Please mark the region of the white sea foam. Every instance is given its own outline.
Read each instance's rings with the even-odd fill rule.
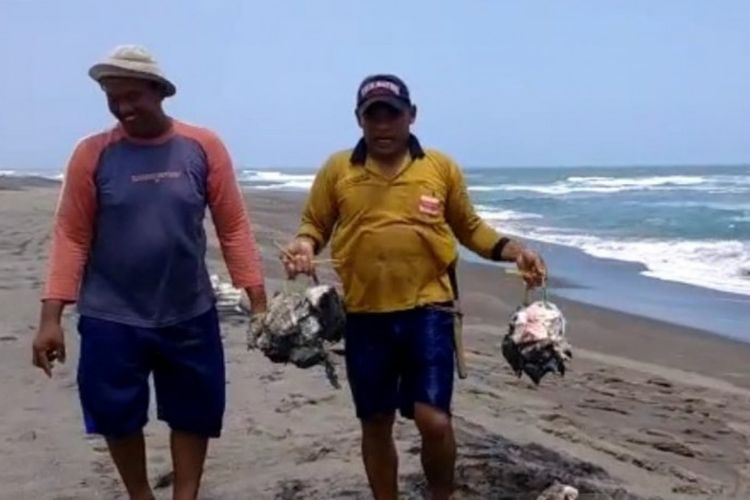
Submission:
[[[538,214],[521,212],[512,210],[498,210],[488,206],[478,205],[475,207],[478,215],[489,222],[506,221],[517,221],[533,219],[540,219],[544,216]]]
[[[251,170],[243,170],[240,175],[240,181],[255,189],[272,190],[308,190],[311,186],[314,179],[314,174],[298,174],[275,171]]]
[[[702,176],[670,175],[666,176],[633,177],[631,178],[625,177],[612,177],[592,176],[588,177],[572,176],[565,179],[570,183],[583,186],[604,187],[634,187],[632,188],[659,186],[685,186],[696,185],[705,183],[707,178]]]
[[[254,185],[252,189],[263,190],[271,190],[294,191],[304,191],[309,190],[312,184],[312,181],[288,181],[286,182],[262,185]]]
[[[62,180],[64,176],[62,172],[58,173],[42,172],[34,171],[16,170],[0,169],[0,177],[8,177],[31,178],[41,178],[53,180]]]
[[[527,192],[550,196],[561,196],[578,193],[602,194],[632,191],[656,191],[677,190],[700,191],[719,194],[740,194],[750,191],[750,176],[740,175],[722,175],[710,176],[688,175],[665,175],[661,176],[623,177],[587,176],[572,176],[565,179],[545,184],[504,184],[492,185],[472,184],[468,189],[475,192]],[[295,173],[267,170],[248,170],[240,172],[240,180],[252,188],[270,190],[308,190],[311,186],[315,176],[308,173]],[[481,176],[475,179],[480,181]]]
[[[664,280],[680,282],[723,291],[750,295],[750,248],[744,242],[727,240],[702,241],[690,240],[674,240],[610,241],[599,239],[595,239],[580,243],[580,247],[586,252],[596,257],[643,263],[647,269],[644,275]]]
[[[750,176],[733,175],[700,176],[696,175],[665,175],[661,176],[623,177],[583,176],[572,176],[565,179],[545,184],[520,184],[476,185],[468,187],[471,191],[482,192],[504,191],[509,192],[528,192],[553,196],[559,196],[577,193],[584,193],[603,194],[630,191],[660,191],[673,190],[702,191],[714,193],[744,193],[750,189]]]
[[[750,242],[731,240],[628,239],[615,239],[581,234],[575,230],[545,227],[540,224],[541,215],[479,206],[478,214],[505,233],[544,242],[577,248],[594,257],[642,264],[645,268],[642,274],[653,278],[687,284],[726,292],[750,295]]]
[[[251,170],[243,170],[241,174],[241,179],[250,182],[280,182],[292,180],[305,180],[310,181],[314,180],[314,174],[297,174],[285,172],[275,171]]]
[[[750,244],[741,241],[725,240],[702,241],[696,240],[660,240],[654,239],[632,240],[617,240],[585,235],[562,234],[554,231],[532,230],[523,235],[531,239],[578,248],[595,257],[643,264],[645,268],[643,275],[663,280],[683,283],[726,292],[750,295]]]
[[[538,214],[478,205],[477,210],[479,215],[505,232],[540,241],[574,247],[596,257],[638,263],[644,266],[643,274],[658,279],[689,284],[721,291],[750,295],[750,243],[730,240],[628,239],[607,238],[581,234],[583,230],[543,227],[543,217]],[[555,196],[571,193],[608,193],[643,190],[700,190],[709,192],[747,192],[750,188],[750,176],[740,175],[665,175],[661,176],[627,177],[574,176],[548,184],[513,184],[493,186],[472,185],[472,191],[528,191]],[[240,178],[255,189],[304,191],[310,188],[315,175],[274,171],[245,170]],[[746,222],[746,216],[737,216],[736,222]],[[699,205],[706,202],[685,202],[680,203]],[[728,203],[726,209],[737,208]]]

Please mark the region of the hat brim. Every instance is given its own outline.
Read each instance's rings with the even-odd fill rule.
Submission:
[[[156,74],[136,70],[122,67],[113,64],[101,63],[91,67],[89,71],[89,76],[100,84],[104,78],[130,78],[150,81],[158,83],[163,88],[165,96],[168,97],[175,95],[176,91],[176,86],[166,78]]]
[[[411,104],[405,100],[395,96],[382,95],[380,96],[374,96],[362,102],[357,109],[361,114],[375,104],[385,104],[399,111],[405,111],[411,108]]]

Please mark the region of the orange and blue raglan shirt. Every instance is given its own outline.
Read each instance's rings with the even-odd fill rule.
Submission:
[[[56,212],[49,267],[42,298],[76,302],[80,314],[142,327],[159,327],[189,319],[210,309],[215,301],[205,260],[207,242],[203,224],[206,208],[210,210],[231,279],[236,288],[248,288],[264,284],[261,263],[250,221],[229,155],[220,139],[209,130],[173,120],[170,130],[161,137],[148,141],[128,137],[121,126],[84,139],[77,145],[68,164]]]

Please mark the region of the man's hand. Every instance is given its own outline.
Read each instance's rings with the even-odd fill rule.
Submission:
[[[314,244],[309,238],[299,237],[293,240],[285,249],[281,254],[281,258],[289,278],[293,278],[300,274],[306,274],[311,275],[314,271]]]
[[[547,275],[547,271],[546,266],[542,258],[535,252],[528,249],[524,248],[519,251],[515,260],[517,267],[528,287],[531,288],[542,286],[546,283]]]
[[[519,242],[509,238],[506,243],[503,245],[501,255],[495,259],[507,262],[515,262],[520,273],[529,288],[545,285],[547,277],[547,271],[546,266],[542,258],[535,252],[527,248]]]
[[[41,368],[49,378],[50,377],[53,363],[58,360],[64,364],[66,356],[63,330],[59,322],[51,321],[46,322],[42,322],[32,345],[33,362],[34,366]]]

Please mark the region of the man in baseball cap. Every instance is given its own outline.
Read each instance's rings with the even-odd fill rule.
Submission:
[[[80,351],[77,379],[86,432],[103,436],[131,500],[154,500],[148,480],[143,428],[148,421],[149,377],[153,375],[158,419],[169,424],[174,475],[173,500],[197,499],[209,439],[220,436],[225,408],[225,371],[223,345],[212,286],[204,258],[207,250],[203,219],[206,207],[210,210],[233,286],[247,290],[253,313],[265,311],[266,301],[261,260],[229,154],[219,137],[211,131],[169,117],[161,106],[164,98],[175,94],[175,85],[165,77],[152,56],[142,47],[129,45],[116,48],[111,55],[88,72],[101,87],[117,124],[108,130],[88,136],[77,144],[68,164],[55,218],[48,273],[42,296],[41,319],[33,345],[33,363],[50,376],[53,362],[65,362],[65,341],[60,319],[66,306],[76,303],[79,315]]]
[[[383,74],[370,76],[364,79],[360,85],[357,96],[357,112],[360,113],[366,112],[371,105],[378,103],[383,103],[388,105],[397,110],[404,111],[409,110],[412,106],[409,90],[405,83],[399,78],[394,75]]]
[[[345,355],[348,378],[357,417],[361,420],[363,461],[375,499],[397,499],[397,457],[392,432],[396,411],[415,422],[422,438],[422,462],[432,500],[448,500],[452,492],[456,450],[451,417],[454,356],[460,354],[457,291],[454,269],[458,256],[457,241],[487,260],[515,262],[530,286],[539,286],[545,279],[546,269],[540,257],[519,242],[500,234],[478,216],[471,202],[461,168],[446,155],[434,149],[424,149],[410,129],[417,115],[407,84],[395,75],[381,74],[366,77],[357,89],[355,114],[363,135],[354,148],[332,154],[317,174],[302,215],[296,237],[281,256],[289,275],[313,272],[312,258],[330,242],[335,266],[343,285],[347,314]]]

